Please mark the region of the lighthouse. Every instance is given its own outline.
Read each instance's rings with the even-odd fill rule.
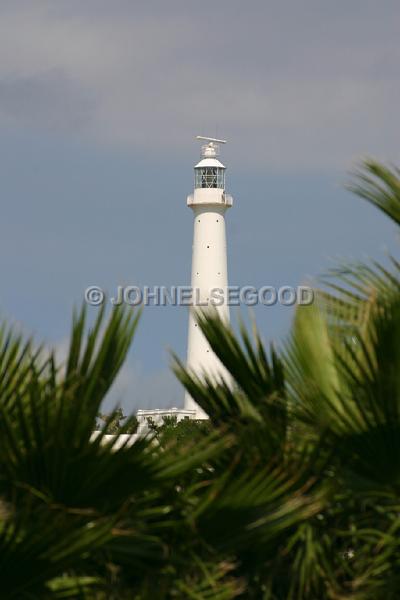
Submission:
[[[219,161],[220,145],[227,141],[201,136],[196,138],[204,142],[201,148],[201,160],[194,166],[194,192],[187,197],[187,205],[192,209],[194,216],[194,225],[191,281],[193,305],[190,310],[188,333],[187,368],[201,378],[204,373],[216,380],[222,377],[229,378],[228,374],[208,343],[196,321],[195,310],[204,309],[212,304],[212,292],[216,290],[223,301],[215,308],[222,319],[229,322],[229,309],[226,292],[228,285],[227,254],[225,215],[228,208],[232,206],[232,197],[225,192],[225,166]],[[195,419],[206,419],[207,415],[194,401],[187,392],[185,398],[185,410],[195,411]]]

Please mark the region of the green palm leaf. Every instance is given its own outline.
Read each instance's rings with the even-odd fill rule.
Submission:
[[[352,192],[368,201],[381,210],[397,224],[400,225],[400,169],[393,167],[390,168],[372,159],[366,159],[355,173],[354,182],[350,183],[347,187]]]

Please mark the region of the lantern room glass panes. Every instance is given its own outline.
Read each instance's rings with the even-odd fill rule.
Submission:
[[[225,185],[225,176],[224,169],[219,167],[204,167],[195,169],[195,188],[219,188],[224,189]]]

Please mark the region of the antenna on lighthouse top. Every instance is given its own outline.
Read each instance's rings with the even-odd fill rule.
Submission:
[[[219,155],[219,144],[225,144],[226,140],[219,139],[210,137],[200,136],[196,136],[196,139],[208,142],[207,144],[202,145],[201,152],[201,157],[206,158],[213,158]]]
[[[220,143],[224,144],[228,142],[225,140],[214,138],[202,136],[196,136],[196,139],[216,143]]]

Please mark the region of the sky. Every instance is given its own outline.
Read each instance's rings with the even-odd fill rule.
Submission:
[[[382,258],[387,251],[398,251],[395,227],[374,209],[343,188],[362,157],[369,156],[399,164],[400,46],[398,31],[400,11],[398,0],[331,2],[316,0],[236,1],[151,0],[139,4],[128,0],[2,0],[0,7],[0,161],[2,217],[0,221],[0,316],[65,356],[73,307],[81,305],[86,287],[97,284],[113,295],[118,285],[188,285],[190,278],[193,215],[186,205],[186,197],[193,189],[193,167],[199,156],[198,134],[225,137],[222,160],[227,167],[227,191],[233,195],[234,205],[227,215],[229,272],[231,285],[297,285],[316,277],[344,259]],[[187,313],[184,307],[147,307],[144,312],[130,355],[106,403],[107,409],[119,402],[127,413],[143,408],[183,405],[183,392],[169,369],[171,348],[184,359],[187,339]],[[257,307],[254,315],[265,342],[285,340],[294,311],[286,307]],[[240,316],[233,310],[233,323]]]

